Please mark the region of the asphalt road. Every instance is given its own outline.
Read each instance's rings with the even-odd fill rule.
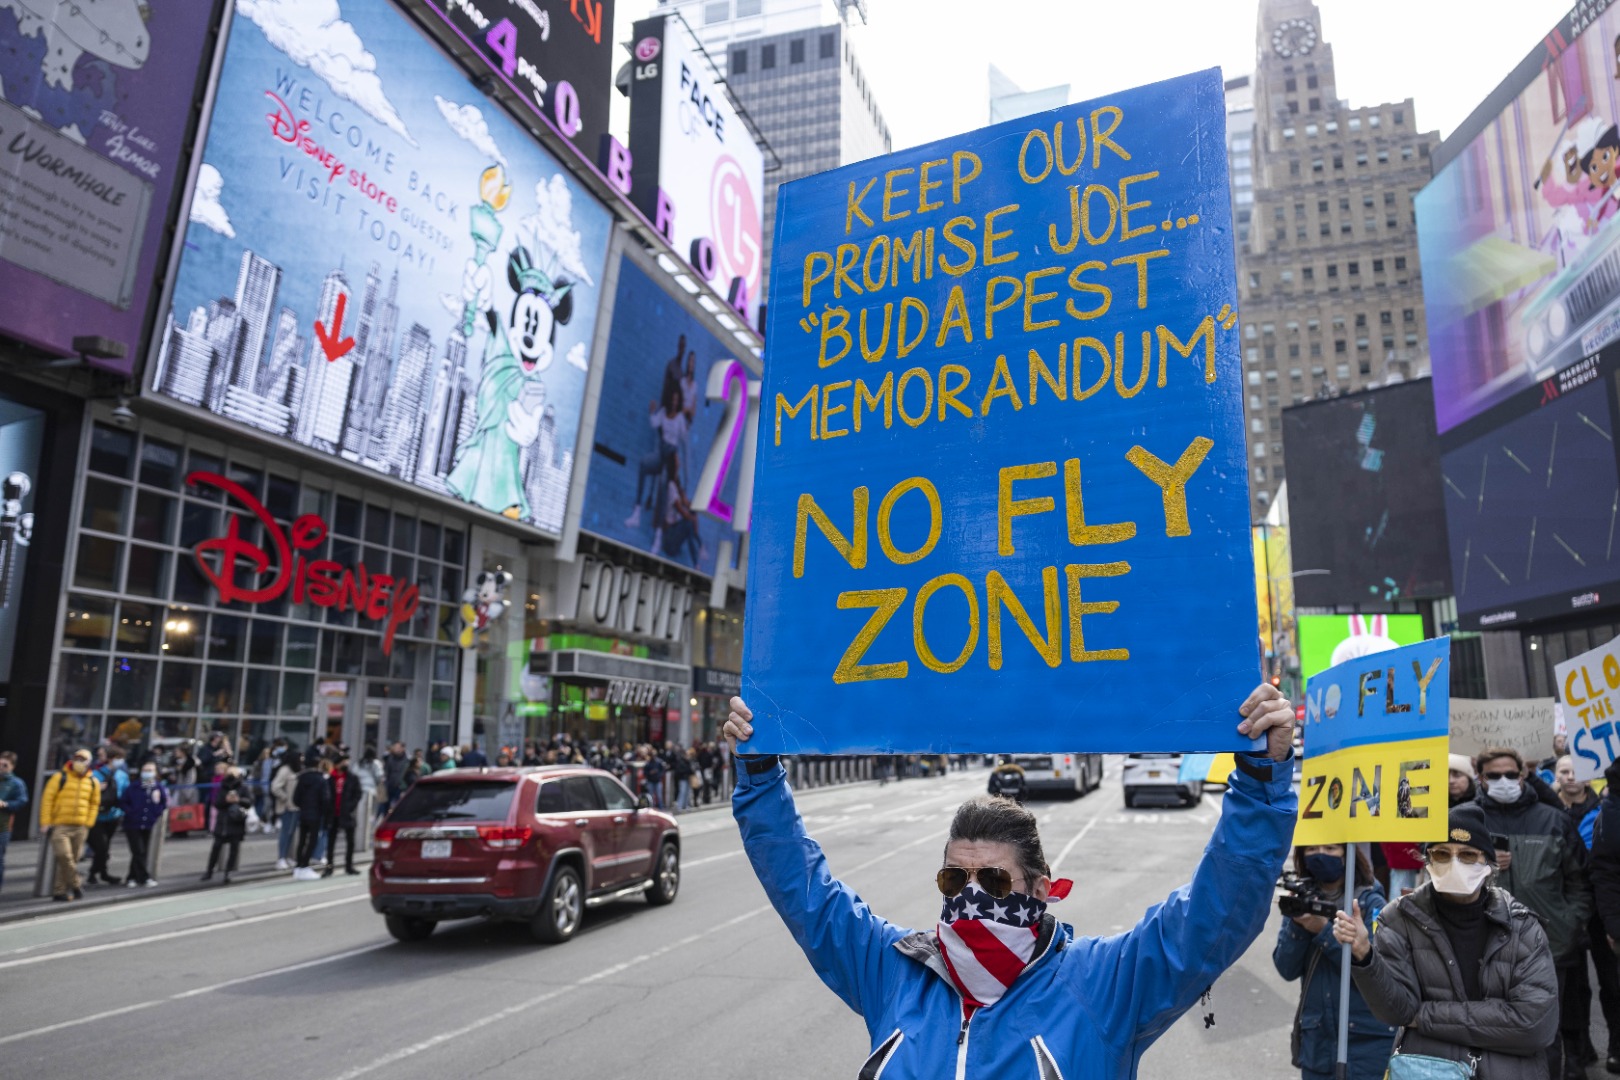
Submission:
[[[536,946],[517,925],[445,924],[425,944],[397,945],[368,906],[364,884],[341,877],[306,883],[283,880],[68,912],[0,927],[0,1074],[49,1078],[83,1075],[89,1045],[113,1054],[120,1080],[210,1076],[351,1080],[533,1075],[683,1079],[853,1076],[868,1052],[864,1025],[821,985],[768,906],[745,861],[728,811],[683,817],[685,868],[680,896],[672,906],[653,910],[638,900],[594,910],[577,939],[561,947]],[[1077,801],[1036,802],[1050,859],[1077,888],[1053,911],[1083,934],[1116,933],[1189,876],[1220,810],[1217,795],[1192,810],[1124,811],[1111,759],[1103,790]],[[913,926],[931,926],[939,912],[933,881],[950,813],[961,799],[982,789],[988,774],[977,769],[947,777],[810,792],[799,799],[810,829],[826,846],[833,868],[882,915]],[[1243,1076],[1248,1080],[1290,1077],[1287,1034],[1296,995],[1270,968],[1275,914],[1258,942],[1214,987],[1212,1028],[1197,1005],[1146,1054],[1141,1077]]]

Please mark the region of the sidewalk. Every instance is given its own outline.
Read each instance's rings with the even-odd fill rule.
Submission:
[[[166,837],[155,876],[160,882],[159,886],[131,888],[121,885],[85,885],[83,900],[65,904],[52,901],[49,895],[50,871],[47,865],[46,896],[32,896],[40,851],[39,838],[12,843],[7,854],[4,881],[0,889],[0,923],[110,903],[222,887],[222,871],[217,870],[211,883],[200,882],[214,838],[204,831]],[[242,842],[237,872],[232,875],[232,884],[284,876],[291,872],[276,870],[277,835],[253,833]],[[114,837],[109,864],[111,873],[120,879],[127,873],[130,853],[121,832]],[[372,852],[356,850],[356,867],[369,868]],[[79,867],[82,876],[88,873],[88,858]]]

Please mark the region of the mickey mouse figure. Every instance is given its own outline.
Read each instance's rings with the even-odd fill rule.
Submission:
[[[458,639],[460,646],[464,649],[472,646],[478,633],[484,631],[504,614],[508,604],[506,597],[514,576],[507,571],[480,571],[462,595],[460,614],[463,623]]]
[[[487,277],[469,274],[463,286],[469,302],[483,306],[489,328],[477,397],[477,420],[473,433],[459,446],[456,461],[446,481],[451,492],[462,499],[520,521],[533,517],[523,489],[522,451],[537,440],[546,405],[545,385],[541,377],[554,361],[556,328],[571,319],[573,283],[536,266],[527,246],[519,244],[508,257],[507,280],[515,295],[504,322],[490,303],[486,305]]]

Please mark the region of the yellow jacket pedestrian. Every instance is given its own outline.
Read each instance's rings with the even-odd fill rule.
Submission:
[[[40,825],[44,828],[56,826],[94,826],[99,811],[102,785],[90,774],[79,775],[69,766],[46,780],[40,803]]]

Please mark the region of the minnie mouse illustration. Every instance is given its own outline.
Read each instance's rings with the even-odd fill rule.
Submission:
[[[473,432],[458,449],[456,461],[446,481],[451,492],[462,499],[518,520],[530,520],[533,514],[524,493],[522,451],[537,440],[546,406],[546,389],[541,376],[554,361],[556,326],[568,323],[572,313],[572,283],[536,266],[528,248],[520,243],[510,254],[507,265],[507,280],[514,294],[509,313],[503,321],[492,305],[484,309],[489,328],[477,397],[477,421]],[[471,265],[469,272],[470,304],[483,299]]]

